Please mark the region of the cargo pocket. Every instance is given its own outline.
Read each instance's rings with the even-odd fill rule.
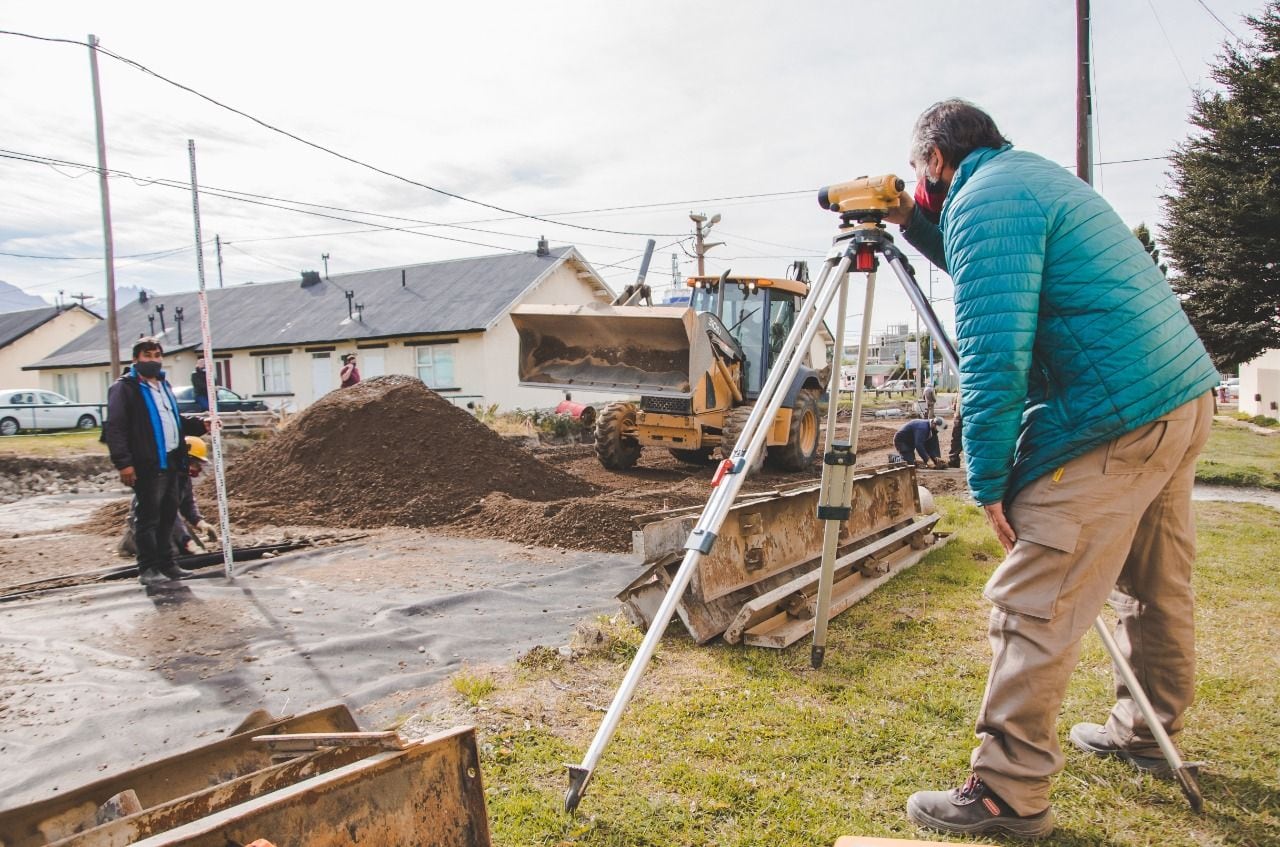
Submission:
[[[1075,553],[1082,527],[1081,521],[1058,512],[1027,506],[1014,507],[1011,522],[1018,538],[1015,547],[993,574],[985,587],[984,596],[1002,610],[1046,620],[1052,619],[1062,588],[1075,560]]]

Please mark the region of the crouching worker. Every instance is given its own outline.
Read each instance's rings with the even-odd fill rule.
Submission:
[[[206,547],[193,533],[197,533],[206,541],[219,541],[216,529],[202,516],[194,494],[193,480],[198,478],[208,460],[208,449],[203,439],[195,436],[187,436],[185,440],[188,446],[188,473],[179,477],[178,513],[173,524],[173,542],[180,553],[194,554],[207,552]]]
[[[910,421],[895,434],[894,445],[896,452],[908,462],[913,462],[920,468],[929,467],[931,462],[934,468],[944,469],[947,465],[942,461],[938,435],[939,430],[947,428],[945,422],[939,416],[934,418]]]
[[[130,370],[112,385],[108,393],[108,416],[104,426],[104,435],[113,465],[118,469],[122,484],[133,488],[137,502],[135,526],[135,538],[140,583],[150,586],[191,574],[175,564],[170,535],[178,509],[180,480],[187,476],[188,446],[182,435],[202,435],[207,427],[199,418],[179,416],[177,402],[162,370],[163,350],[159,342],[141,338],[133,347]]]

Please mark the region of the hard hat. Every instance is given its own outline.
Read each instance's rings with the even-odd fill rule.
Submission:
[[[208,457],[208,451],[204,440],[196,436],[186,436],[185,440],[188,446],[188,457],[201,461],[207,461]]]
[[[935,417],[932,421],[933,425],[938,429],[945,429],[946,425],[945,421],[940,417]]]

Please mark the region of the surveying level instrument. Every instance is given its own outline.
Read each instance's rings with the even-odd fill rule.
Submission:
[[[702,558],[712,550],[723,522],[764,444],[770,427],[830,306],[838,299],[835,360],[831,367],[824,461],[817,517],[825,523],[811,662],[815,669],[823,664],[840,523],[850,515],[853,483],[876,275],[881,259],[890,265],[951,369],[959,375],[957,351],[917,282],[908,262],[885,229],[884,219],[898,204],[905,182],[893,175],[860,178],[822,188],[818,196],[820,206],[841,215],[840,225],[819,276],[806,297],[731,454],[721,462],[713,477],[711,494],[685,544],[684,557],[580,765],[569,765],[569,786],[564,799],[565,812],[573,812],[580,803],[596,767],[638,685]],[[847,441],[837,441],[836,428],[840,381],[839,352],[844,337],[848,298],[848,279],[851,271],[867,274],[853,406]],[[1099,617],[1096,627],[1164,752],[1193,809],[1199,810],[1201,801],[1194,777],[1182,762],[1131,671]]]

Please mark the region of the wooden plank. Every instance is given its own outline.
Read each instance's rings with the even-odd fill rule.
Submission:
[[[350,746],[394,750],[405,749],[406,743],[395,730],[382,732],[311,733],[272,734],[255,736],[253,742],[264,744],[274,752],[308,752],[327,747]]]
[[[897,574],[913,566],[932,550],[945,545],[951,536],[940,537],[930,548],[918,551],[906,546],[886,560],[888,572],[870,578],[856,571],[833,585],[830,618],[834,618]],[[779,621],[780,615],[772,616],[767,623],[748,630],[743,634],[743,644],[781,649],[812,634],[814,627],[812,614],[805,620],[788,615],[786,621]]]
[[[368,758],[266,794],[137,842],[137,847],[225,847],[229,842],[245,844],[260,838],[279,844],[304,844],[308,847],[385,847],[410,844],[419,847],[490,847],[490,837],[473,728],[467,727],[442,733],[411,744],[404,750],[378,752]]]
[[[820,577],[820,560],[818,566],[807,570],[801,575],[751,600],[743,605],[734,619],[724,631],[726,642],[735,643],[741,640],[743,632],[758,625],[760,621],[773,616],[787,599],[797,593],[815,591]],[[938,522],[940,515],[935,514],[916,520],[884,537],[839,554],[835,564],[834,580],[838,582],[851,570],[854,564],[869,557],[878,555],[899,546],[912,536],[926,531]]]

